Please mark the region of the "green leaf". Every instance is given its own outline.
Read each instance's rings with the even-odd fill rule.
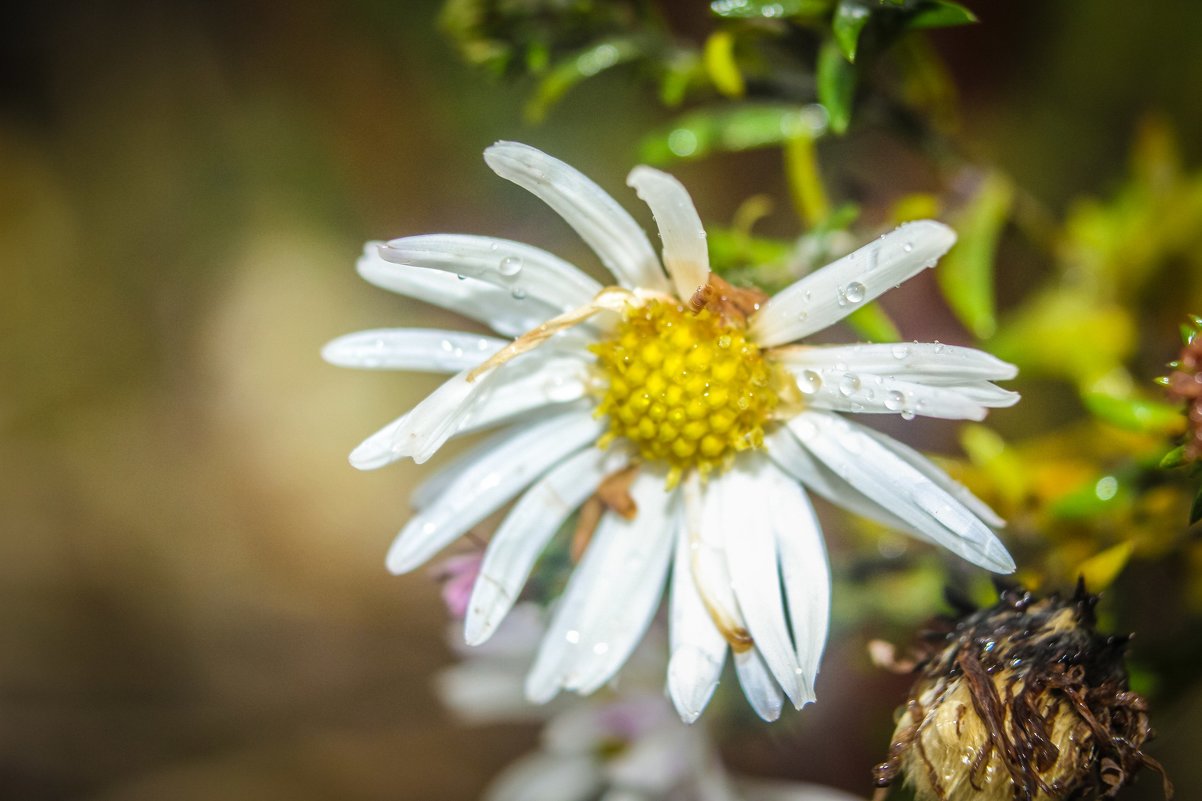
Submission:
[[[1159,401],[1117,396],[1099,392],[1091,392],[1084,395],[1083,399],[1088,410],[1096,417],[1117,427],[1138,432],[1161,434],[1171,434],[1180,430],[1183,422],[1181,408]]]
[[[838,43],[833,39],[828,39],[822,46],[818,55],[816,75],[818,101],[828,110],[830,130],[837,135],[844,133],[850,124],[857,77],[855,67],[845,59]]]
[[[760,18],[820,18],[826,16],[835,0],[716,0],[710,4],[711,12],[720,17],[737,19]]]
[[[994,271],[998,242],[1013,205],[1014,189],[1007,177],[995,172],[987,175],[973,199],[953,223],[959,239],[935,271],[942,292],[959,320],[980,340],[993,336],[997,328],[995,308]]]
[[[1090,592],[1099,593],[1110,586],[1126,566],[1134,552],[1134,540],[1126,540],[1092,556],[1080,563],[1074,572],[1082,578]]]
[[[1187,463],[1185,459],[1185,445],[1177,447],[1170,451],[1163,457],[1159,463],[1159,467],[1163,469],[1172,469],[1184,466]]]
[[[1057,499],[1050,509],[1051,514],[1058,519],[1086,519],[1107,513],[1130,500],[1130,489],[1112,475],[1105,475],[1084,484],[1068,494]]]
[[[660,164],[687,159],[698,159],[716,152],[735,152],[758,148],[779,146],[805,126],[820,130],[820,124],[814,121],[812,113],[794,105],[749,103],[732,107],[728,106],[691,112],[679,118],[670,126],[647,135],[640,144],[640,159],[648,163]]]
[[[1202,517],[1202,490],[1201,488],[1195,497],[1191,508],[1189,521],[1190,525],[1197,523]]]
[[[856,55],[860,35],[871,16],[871,10],[856,0],[841,0],[835,12],[832,22],[832,28],[835,39],[848,62],[855,63]]]
[[[878,303],[871,303],[864,306],[847,316],[845,320],[857,334],[873,342],[895,342],[901,340],[901,334],[892,320]]]
[[[1034,374],[1070,378],[1082,386],[1089,386],[1105,375],[1119,368],[1135,349],[1137,330],[1131,315],[1121,306],[1084,295],[1070,288],[1056,287],[1030,298],[1009,318],[990,342],[990,349],[997,357],[1016,363],[1027,377]]]
[[[575,53],[557,64],[543,77],[525,108],[525,116],[532,122],[538,122],[545,118],[547,112],[571,89],[581,82],[615,66],[631,61],[643,54],[643,47],[632,38],[615,38],[605,40]]]
[[[722,30],[715,32],[708,37],[703,48],[703,63],[713,85],[722,95],[733,98],[743,97],[745,90],[745,83],[735,58],[734,48],[735,40],[730,31]]]
[[[962,5],[946,0],[935,0],[921,7],[906,21],[906,27],[910,29],[924,29],[950,27],[974,23],[979,20],[974,13]]]

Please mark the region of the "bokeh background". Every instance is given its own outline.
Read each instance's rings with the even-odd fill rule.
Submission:
[[[11,3],[0,26],[0,669],[0,797],[17,799],[178,800],[468,799],[537,736],[525,727],[462,728],[442,710],[431,689],[431,674],[451,661],[437,586],[423,574],[393,579],[383,570],[384,549],[407,515],[406,494],[420,471],[409,463],[361,475],[344,458],[357,441],[435,386],[436,378],[340,372],[317,358],[324,341],[360,327],[454,323],[445,314],[370,288],[352,270],[362,240],[441,230],[501,234],[592,264],[565,224],[486,170],[479,153],[497,138],[528,140],[579,167],[634,208],[623,182],[642,133],[665,117],[645,91],[617,70],[569,97],[536,129],[521,120],[528,86],[489,83],[461,64],[434,25],[440,4],[431,0]],[[935,37],[963,93],[961,140],[978,160],[999,165],[1056,214],[1081,193],[1104,193],[1120,181],[1139,120],[1157,112],[1175,128],[1191,165],[1202,157],[1201,6],[1188,2],[995,2],[971,3],[984,23]],[[868,770],[886,748],[890,723],[878,718],[902,697],[898,680],[872,671],[862,650],[834,643],[819,688],[824,701],[789,724],[789,736],[753,729],[731,756],[739,767],[869,792]],[[930,188],[919,156],[868,134],[824,149],[834,191],[858,196],[868,216],[898,194]],[[725,156],[675,170],[694,190],[703,218],[727,220],[742,199],[759,191],[785,196],[777,153]],[[1194,693],[1157,718],[1161,757],[1188,799],[1199,769],[1190,756],[1202,697]],[[917,285],[888,305],[907,335],[956,341],[955,327],[929,288]],[[906,439],[936,450],[953,442],[942,425],[916,425]],[[1009,259],[1002,291],[1039,279],[1040,265]],[[668,4],[674,17],[704,16],[701,2]],[[705,22],[682,25],[682,35],[705,34]],[[840,517],[826,515],[836,550]],[[1130,797],[1156,797],[1154,780]]]

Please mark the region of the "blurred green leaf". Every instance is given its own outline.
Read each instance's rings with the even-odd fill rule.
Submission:
[[[893,321],[879,304],[874,302],[864,306],[847,316],[845,320],[848,324],[858,335],[872,342],[897,342],[903,337]]]
[[[836,9],[832,22],[832,31],[841,51],[848,62],[855,63],[856,55],[860,35],[871,16],[870,9],[856,0],[841,0]]]
[[[1121,397],[1100,392],[1091,392],[1084,395],[1083,399],[1088,410],[1101,420],[1124,429],[1146,433],[1167,434],[1179,431],[1183,422],[1183,416],[1179,407],[1158,401],[1137,398]]]
[[[713,85],[722,95],[733,98],[742,97],[745,92],[745,84],[734,55],[734,37],[729,31],[721,30],[713,33],[707,38],[703,51],[703,63]]]
[[[1187,463],[1185,459],[1185,445],[1177,447],[1170,451],[1163,457],[1159,463],[1159,467],[1163,469],[1173,469],[1181,467]]]
[[[568,91],[581,82],[615,66],[631,61],[643,54],[641,43],[632,38],[612,38],[600,42],[576,53],[555,65],[540,81],[533,96],[526,105],[525,116],[530,122],[538,122],[545,118],[546,114]]]
[[[1080,385],[1086,385],[1121,365],[1134,348],[1136,334],[1134,321],[1121,306],[1101,302],[1068,289],[1054,289],[1031,298],[999,328],[997,335],[990,342],[990,349],[999,357],[1017,364],[1025,374],[1036,373],[1073,379]]]
[[[702,158],[716,152],[733,152],[780,145],[804,126],[813,126],[805,109],[799,109],[796,105],[751,103],[732,107],[726,106],[692,112],[681,117],[668,128],[661,129],[646,136],[640,144],[640,159],[648,163],[661,164],[684,159]]]
[[[819,50],[816,74],[818,100],[828,111],[830,130],[837,135],[845,133],[850,123],[856,84],[856,68],[846,60],[838,43],[833,39],[828,39]]]
[[[1017,506],[1026,494],[1030,476],[1021,459],[1015,451],[1008,447],[1004,439],[995,431],[983,425],[971,423],[961,427],[959,439],[961,446],[973,464],[984,472],[999,495],[1009,504]]]
[[[717,272],[722,273],[743,267],[776,264],[788,258],[793,248],[792,242],[752,236],[746,232],[732,229],[710,227],[707,232],[707,243],[712,266]]]
[[[802,221],[807,227],[812,228],[822,223],[829,215],[829,203],[818,163],[815,145],[815,137],[803,128],[798,134],[790,137],[785,141],[784,150],[785,171],[792,199]]]
[[[1130,500],[1130,490],[1113,475],[1104,475],[1081,486],[1077,489],[1060,498],[1052,504],[1050,511],[1053,516],[1060,519],[1083,519],[1095,517],[1104,513],[1109,514],[1118,506]]]
[[[1093,593],[1098,593],[1108,588],[1121,573],[1128,563],[1134,551],[1134,542],[1129,539],[1100,552],[1082,562],[1073,572],[1082,577],[1088,590]]]
[[[997,327],[995,310],[994,272],[998,242],[1013,205],[1014,189],[1010,181],[1000,173],[992,172],[985,177],[973,199],[953,223],[957,231],[958,241],[936,270],[936,277],[944,295],[957,318],[980,340],[993,335]]]
[[[906,26],[911,29],[924,29],[950,27],[974,23],[979,20],[974,13],[962,5],[946,0],[933,0],[921,7],[907,19]]]
[[[834,0],[716,0],[710,4],[711,11],[719,17],[739,19],[756,18],[780,18],[784,17],[821,18],[829,12]]]

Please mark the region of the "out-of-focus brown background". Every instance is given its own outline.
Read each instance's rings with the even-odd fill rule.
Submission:
[[[409,463],[362,475],[345,463],[350,447],[435,385],[435,379],[339,371],[317,358],[323,341],[361,327],[449,323],[446,315],[367,287],[352,272],[362,240],[429,231],[495,232],[590,262],[566,226],[487,172],[479,153],[498,137],[531,140],[587,171],[633,206],[622,182],[640,133],[662,112],[618,74],[570,97],[539,130],[520,122],[524,87],[490,85],[461,65],[434,29],[435,1],[197,2],[23,3],[7,10],[0,31],[0,673],[0,797],[17,799],[176,800],[467,799],[535,737],[528,728],[463,730],[444,713],[430,691],[430,674],[450,660],[436,587],[421,575],[393,579],[383,569],[383,551],[406,515],[405,497],[419,471]],[[939,39],[965,95],[967,141],[1055,207],[1081,191],[1101,191],[1120,174],[1135,121],[1147,109],[1167,112],[1195,158],[1202,113],[1202,60],[1196,59],[1197,7],[1165,1],[1137,7],[1124,3],[975,3],[984,25]],[[826,669],[829,703],[801,717],[812,751],[764,756],[767,769],[868,791],[867,770],[886,743],[865,738],[864,659],[835,645]],[[705,216],[723,220],[752,191],[781,192],[777,157],[753,154],[682,169]],[[850,182],[904,193],[922,175],[875,153],[869,140],[830,149],[834,172]]]

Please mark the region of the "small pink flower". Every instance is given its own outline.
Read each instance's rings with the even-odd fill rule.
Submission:
[[[441,595],[448,612],[455,619],[463,619],[466,615],[471,596],[483,559],[483,551],[474,551],[451,557],[440,563],[433,572],[433,578],[442,583]]]

